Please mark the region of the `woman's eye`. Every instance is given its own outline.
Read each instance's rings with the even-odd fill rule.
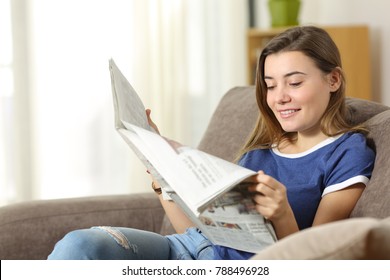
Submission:
[[[272,85],[268,86],[267,87],[268,92],[269,91],[274,89],[276,87],[274,86],[270,86]]]
[[[296,87],[297,87],[301,85],[303,83],[301,82],[294,82],[289,84],[291,85],[289,86]]]

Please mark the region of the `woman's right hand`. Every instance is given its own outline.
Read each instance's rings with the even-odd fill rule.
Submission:
[[[152,121],[151,116],[151,109],[146,109],[146,113],[149,125],[159,134],[160,134],[159,130],[156,124]]]

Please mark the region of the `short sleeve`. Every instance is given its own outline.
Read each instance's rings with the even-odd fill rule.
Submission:
[[[375,159],[375,152],[366,144],[366,137],[359,133],[352,134],[344,141],[337,146],[328,159],[325,172],[324,183],[325,188],[322,194],[322,196],[332,192],[346,188],[357,183],[362,183],[366,185],[371,177]]]

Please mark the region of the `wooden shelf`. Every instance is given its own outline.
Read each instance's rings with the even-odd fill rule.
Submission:
[[[369,30],[367,26],[356,25],[358,26],[324,26],[323,28],[328,32],[335,42],[339,49],[342,59],[343,68],[346,75],[347,83],[346,96],[361,98],[372,101],[371,77],[370,45],[369,42]],[[286,28],[278,28],[276,29],[249,29],[247,35],[247,45],[248,51],[247,55],[248,63],[248,84],[254,84],[254,80],[258,57],[262,49],[267,43],[267,42]]]

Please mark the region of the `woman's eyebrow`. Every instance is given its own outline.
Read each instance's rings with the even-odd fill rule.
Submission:
[[[306,73],[298,71],[294,71],[290,72],[284,75],[284,77],[288,77],[294,75],[298,75],[296,74],[301,75],[308,75]]]
[[[293,71],[288,73],[287,73],[283,76],[284,78],[289,77],[295,75],[307,75],[306,73],[298,71]],[[267,79],[275,79],[271,76],[264,76],[265,81]]]

